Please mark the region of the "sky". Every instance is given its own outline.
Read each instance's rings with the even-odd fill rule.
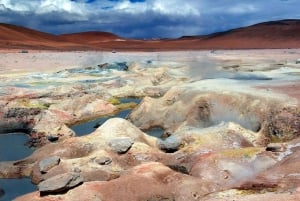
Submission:
[[[135,38],[175,38],[188,35],[204,35],[250,25],[266,21],[286,19],[300,19],[300,0],[0,0],[0,22],[24,26],[46,32],[56,34],[70,33],[88,31],[103,31],[112,32],[122,37]]]

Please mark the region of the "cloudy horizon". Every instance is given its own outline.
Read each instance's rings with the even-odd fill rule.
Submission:
[[[262,22],[286,19],[300,19],[300,14],[298,10],[300,4],[300,0],[271,0],[267,1],[255,0],[188,0],[184,1],[178,0],[28,0],[24,1],[16,0],[0,0],[0,22],[13,24],[27,27],[54,34],[70,33],[88,31],[104,31],[111,32],[123,37],[136,38],[175,38],[186,35],[203,35],[212,33],[250,25]]]

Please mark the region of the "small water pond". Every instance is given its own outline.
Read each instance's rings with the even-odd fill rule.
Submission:
[[[34,150],[25,145],[28,139],[27,135],[23,133],[12,133],[8,134],[0,134],[0,162],[7,161],[13,161],[22,159],[32,154]],[[32,184],[30,178],[23,178],[19,179],[0,179],[0,201],[10,201],[18,196],[31,192],[36,191],[36,185]]]
[[[75,132],[77,136],[81,136],[89,134],[93,132],[99,127],[106,121],[111,118],[119,117],[120,118],[125,118],[129,115],[132,110],[133,109],[126,109],[119,112],[108,116],[104,116],[90,121],[75,125],[70,128]],[[155,127],[147,131],[145,131],[147,134],[153,136],[153,137],[162,138],[164,131],[163,129],[158,127]],[[120,103],[129,103],[133,102],[138,104],[142,101],[141,100],[140,98],[135,98],[127,97],[125,98],[121,98],[119,99]]]
[[[0,196],[0,201],[10,201],[14,199],[19,196],[32,192],[36,191],[37,189],[37,187],[33,184],[32,184],[30,179],[28,178],[23,178],[21,179],[0,179],[0,189],[2,192]]]
[[[0,161],[13,161],[22,159],[30,155],[31,155],[34,150],[25,145],[25,144],[28,140],[28,136],[26,134],[22,133],[12,133],[8,134],[0,134]]]
[[[127,109],[119,112],[110,116],[104,116],[90,121],[75,125],[70,128],[75,132],[77,136],[81,136],[89,134],[93,132],[106,121],[111,118],[119,117],[122,118],[126,118],[126,116],[133,110],[131,109]]]
[[[120,112],[110,115],[101,117],[90,121],[75,125],[70,128],[75,132],[77,136],[81,136],[89,134],[93,132],[106,121],[111,118],[119,117],[120,118],[126,118],[132,110],[133,109],[124,109],[126,110],[121,110]],[[133,102],[138,104],[141,102],[141,98],[130,97],[126,97],[124,98],[120,98],[119,101],[121,103],[129,103]]]
[[[159,127],[155,127],[151,129],[144,132],[151,136],[158,138],[163,138],[164,131],[165,130]]]

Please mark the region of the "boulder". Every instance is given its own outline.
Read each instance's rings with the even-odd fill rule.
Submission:
[[[113,151],[119,154],[122,154],[127,152],[131,147],[134,143],[134,142],[131,138],[127,137],[120,137],[118,138],[114,138],[109,141],[108,144]]]
[[[39,168],[41,173],[47,173],[48,171],[49,170],[60,163],[60,157],[56,156],[52,156],[54,157],[51,157],[44,159],[43,160],[39,162]]]
[[[172,136],[170,137],[165,140],[160,140],[158,144],[159,144],[160,149],[168,153],[171,153],[177,151],[182,143],[181,144],[181,140],[175,136]]]
[[[39,191],[42,195],[56,193],[60,193],[68,190],[79,185],[79,184],[83,183],[83,179],[79,174],[73,173],[64,173],[66,174],[61,174],[53,177],[41,182],[38,186],[38,189]]]

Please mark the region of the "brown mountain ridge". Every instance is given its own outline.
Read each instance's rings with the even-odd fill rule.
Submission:
[[[25,49],[48,50],[59,50],[63,51],[76,50],[125,51],[158,51],[181,50],[221,49],[262,49],[285,48],[300,48],[300,20],[291,19],[285,20],[266,22],[257,24],[250,26],[212,34],[200,36],[186,36],[176,39],[152,40],[140,40],[123,38],[108,32],[101,32],[97,31],[66,34],[60,35],[55,35],[27,28],[14,25],[0,23],[0,49]]]

